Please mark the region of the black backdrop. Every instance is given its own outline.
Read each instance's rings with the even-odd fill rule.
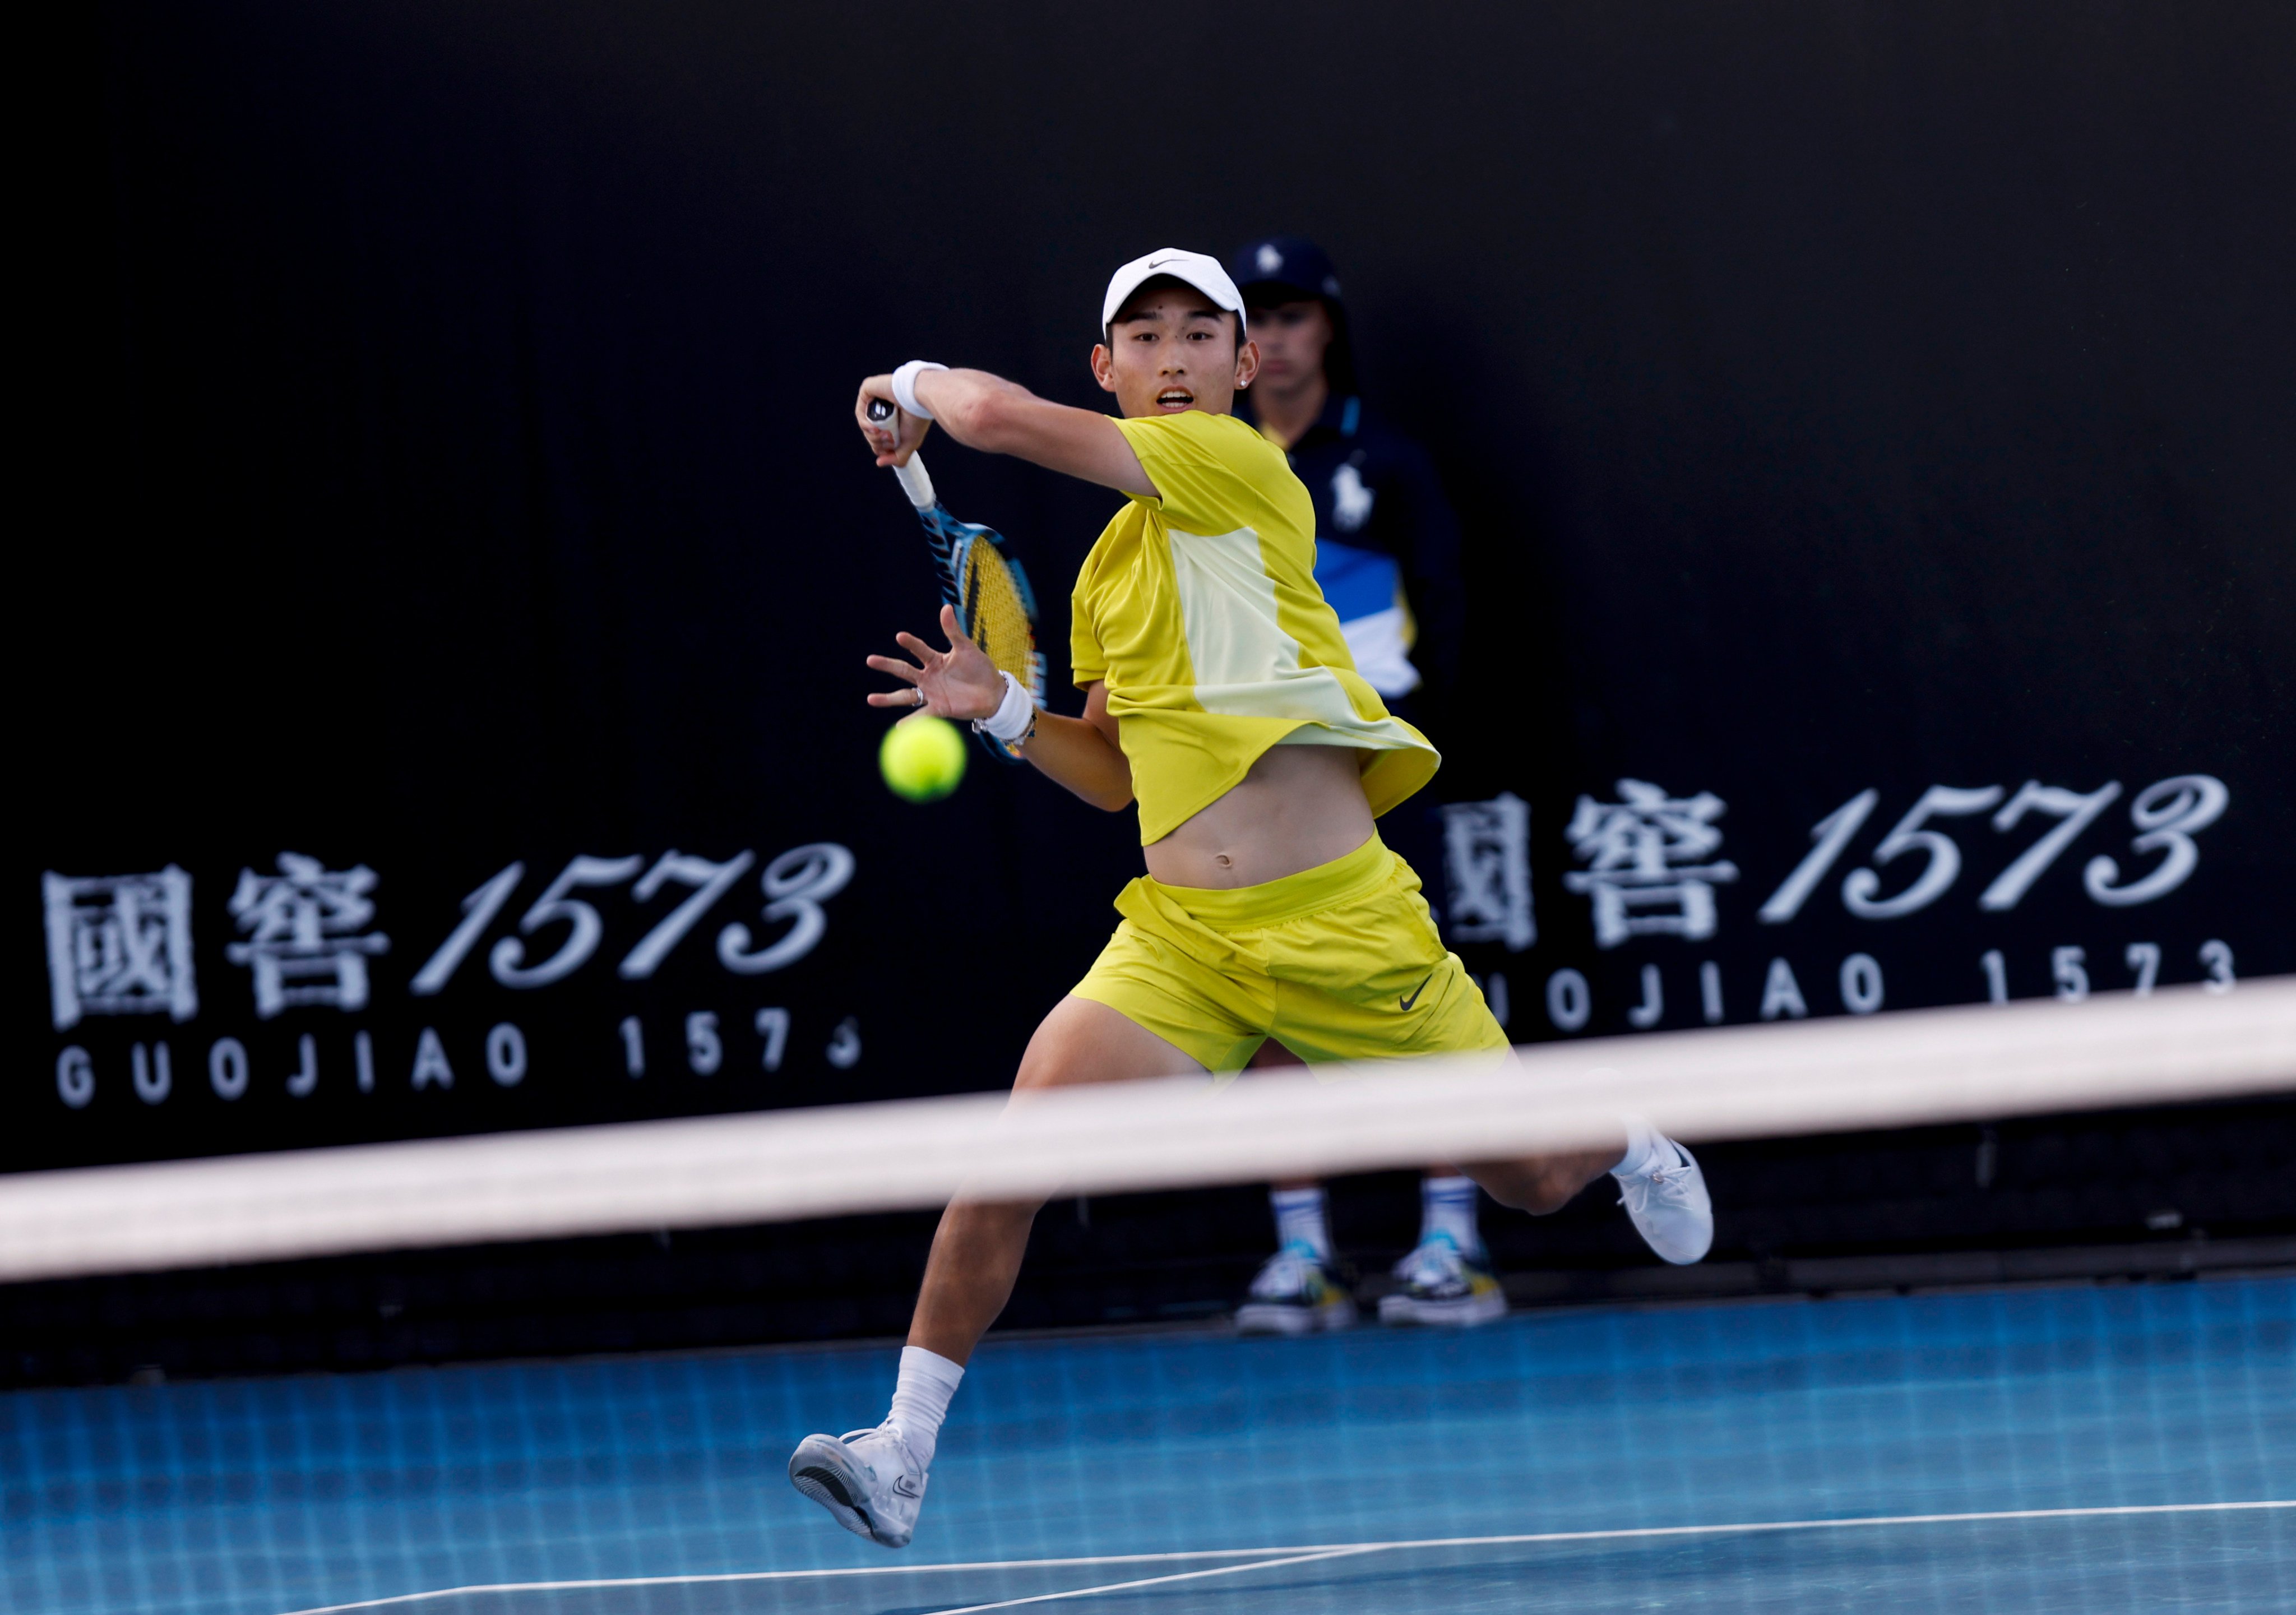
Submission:
[[[2131,985],[2151,944],[2161,982],[2296,970],[2296,811],[2290,807],[2296,340],[2285,282],[2296,252],[2296,29],[2278,8],[1852,4],[1393,7],[876,7],[111,4],[62,63],[71,225],[52,238],[53,367],[29,442],[40,570],[24,644],[30,830],[18,881],[4,1165],[27,1167],[991,1086],[1112,922],[1106,901],[1137,866],[1134,828],[981,758],[951,801],[905,807],[877,781],[864,656],[934,602],[906,512],[847,419],[855,379],[915,354],[988,367],[1079,404],[1100,289],[1114,263],[1164,243],[1220,250],[1270,227],[1315,234],[1345,271],[1368,394],[1433,447],[1463,515],[1472,606],[1464,693],[1433,717],[1443,801],[1524,799],[1535,944],[1464,943],[1522,1039],[1624,1031],[1655,965],[1664,1027],[1699,1023],[1708,962],[1726,1021],[1781,1012],[1780,959],[1810,1013],[1943,1003]],[[1578,797],[1617,803],[1622,777],[1720,799],[1713,930],[1598,945],[1569,825]],[[258,1012],[234,889],[290,851],[373,875],[366,1004]],[[101,922],[116,876],[185,871],[196,1012],[62,1014],[47,872],[94,883],[72,901]],[[1107,498],[945,444],[928,453],[951,504],[1024,545],[1044,594],[1058,690],[1068,586]],[[741,976],[712,956],[729,922],[771,940],[758,872],[779,854],[826,841],[853,855],[819,945],[783,970]],[[554,986],[506,988],[488,961],[574,856],[639,860],[597,886],[597,952]],[[1839,893],[1857,867],[1902,891],[1929,855],[1875,864],[1878,840],[1934,785],[2003,790],[1984,809],[1934,821],[1967,858],[1942,897],[1898,919],[1859,918]],[[2191,876],[2152,903],[2108,906],[2083,887],[2099,855],[2124,888],[2174,855],[2129,847],[2196,775],[2224,787]],[[1978,894],[2069,809],[2044,803],[2004,832],[1988,816],[2026,784],[2117,793],[2011,908],[1980,909]],[[693,887],[631,881],[667,853],[750,864],[650,978],[614,966]],[[1870,815],[1791,920],[1757,918],[1831,812],[1871,789]],[[475,892],[515,860],[524,867],[442,991],[409,994]],[[775,1008],[788,1014],[779,1070],[762,1062]],[[539,925],[528,968],[573,933]]]

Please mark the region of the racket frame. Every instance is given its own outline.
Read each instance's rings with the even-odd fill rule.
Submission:
[[[1013,580],[1030,629],[1025,671],[1015,672],[1037,709],[1046,708],[1045,656],[1036,646],[1034,627],[1037,619],[1037,600],[1024,568],[1010,552],[1004,537],[990,528],[957,520],[941,504],[920,456],[912,454],[907,463],[893,469],[923,529],[945,601],[955,611],[961,632],[972,635],[972,614],[964,593],[964,578],[975,545],[985,542]],[[1006,763],[1022,760],[1013,747],[976,728],[975,734],[986,749]],[[873,406],[872,421],[882,419]]]

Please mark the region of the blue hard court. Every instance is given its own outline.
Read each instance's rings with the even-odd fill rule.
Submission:
[[[882,1344],[10,1394],[0,1401],[5,1604],[12,1615],[266,1615],[369,1602],[428,1615],[630,1615],[630,1611],[2273,1611],[2296,1603],[2296,1280],[2264,1277],[2139,1287],[2083,1287],[1521,1315],[1467,1335],[1381,1332],[1254,1342],[1208,1332],[993,1341],[977,1356],[944,1435],[917,1542],[896,1555],[840,1532],[785,1482],[785,1455],[802,1434],[874,1422],[890,1390],[895,1351]]]

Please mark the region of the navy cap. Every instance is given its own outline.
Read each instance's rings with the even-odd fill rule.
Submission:
[[[1283,287],[1306,297],[1321,298],[1335,305],[1341,301],[1341,285],[1330,258],[1316,243],[1297,236],[1272,235],[1248,243],[1233,258],[1232,275],[1248,304],[1267,287]]]

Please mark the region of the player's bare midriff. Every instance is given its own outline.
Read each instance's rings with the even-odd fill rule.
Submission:
[[[1361,783],[1359,755],[1354,749],[1307,745],[1278,745],[1263,753],[1242,782],[1144,850],[1148,873],[1161,883],[1177,887],[1230,889],[1261,884],[1338,859],[1363,846],[1374,834],[1374,819]]]

